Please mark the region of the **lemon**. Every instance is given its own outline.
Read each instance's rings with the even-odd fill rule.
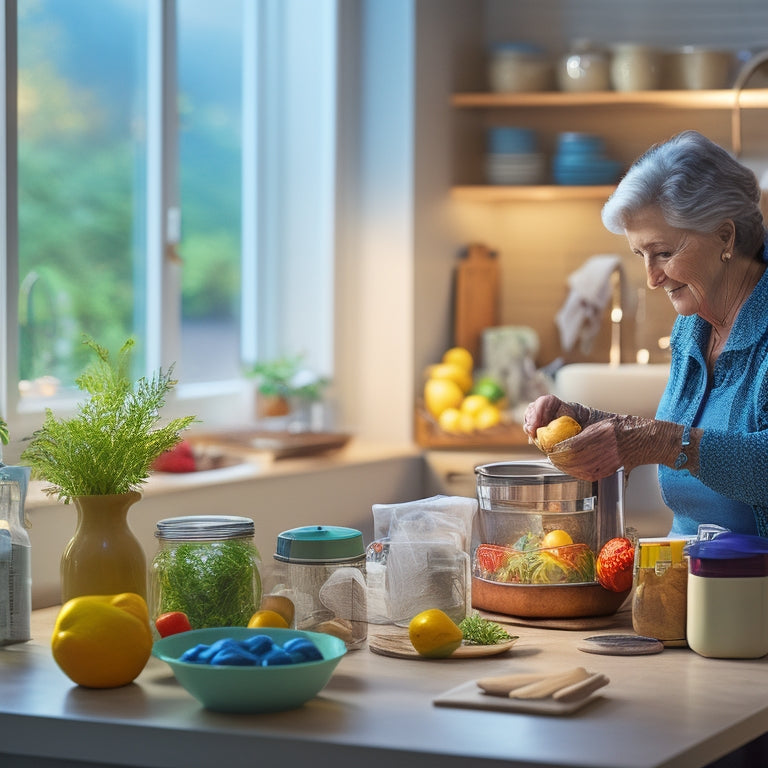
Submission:
[[[74,683],[91,688],[115,688],[132,682],[140,673],[150,657],[153,642],[147,604],[141,596],[133,593],[123,593],[115,595],[83,596],[71,599],[64,604],[57,617],[51,641],[52,655],[59,667]]]
[[[496,405],[488,404],[475,414],[474,418],[476,429],[481,430],[488,429],[497,425],[501,422],[501,411]]]
[[[439,363],[428,368],[428,376],[432,379],[445,379],[453,381],[461,388],[463,394],[467,393],[472,387],[473,381],[471,372],[457,365],[450,363]]]
[[[267,609],[263,609],[255,612],[251,617],[247,625],[248,628],[289,628],[289,624],[283,616],[275,611]]]
[[[443,411],[438,418],[438,423],[441,429],[448,433],[455,434],[462,433],[459,424],[461,417],[461,412],[458,408],[450,407]]]
[[[466,396],[462,402],[460,410],[474,417],[484,408],[489,405],[489,401],[485,396],[476,394],[471,394]]]
[[[466,348],[460,347],[453,347],[445,352],[442,359],[442,362],[449,363],[457,365],[470,373],[473,371],[474,365],[473,355]]]
[[[561,529],[556,529],[547,533],[542,540],[541,546],[544,548],[563,546],[573,544],[572,537],[565,531]]]
[[[450,656],[462,643],[463,633],[456,623],[444,612],[439,609],[428,609],[416,615],[409,624],[409,638],[416,651],[423,656],[433,658],[444,658]]]
[[[468,434],[476,431],[476,427],[475,418],[470,414],[461,411],[460,414],[458,425],[459,432],[463,434]]]
[[[434,418],[439,419],[440,415],[448,408],[458,408],[463,400],[464,394],[458,384],[450,379],[431,378],[425,383],[424,394],[424,399],[426,407],[429,412]]]

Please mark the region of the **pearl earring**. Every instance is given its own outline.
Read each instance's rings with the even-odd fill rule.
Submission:
[[[721,261],[724,263],[728,262],[731,258],[731,254],[729,251],[725,251],[721,256]]]

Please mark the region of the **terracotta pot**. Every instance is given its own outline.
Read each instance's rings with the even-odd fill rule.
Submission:
[[[147,599],[147,568],[145,552],[128,525],[127,514],[130,507],[141,499],[141,493],[132,491],[122,494],[74,497],[73,501],[78,512],[76,532],[63,551],[60,568],[62,603],[76,596],[134,592]]]
[[[287,398],[279,396],[270,396],[259,394],[257,396],[257,412],[260,417],[265,418],[269,418],[286,416],[291,413],[291,405]]]

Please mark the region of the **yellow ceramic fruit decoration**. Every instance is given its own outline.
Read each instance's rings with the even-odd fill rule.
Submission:
[[[428,609],[416,615],[409,624],[409,639],[414,648],[420,655],[431,658],[445,658],[449,656],[461,645],[463,638],[462,630],[458,626],[446,613],[439,609]]]
[[[65,674],[75,683],[90,688],[115,688],[132,682],[141,672],[149,659],[153,643],[146,600],[134,593],[123,593],[115,595],[101,595],[76,597],[66,602],[59,612],[53,632],[51,644],[54,659]]]
[[[568,416],[563,416],[551,421],[548,425],[537,429],[536,440],[538,447],[543,451],[548,453],[553,450],[556,445],[564,440],[579,434],[581,427],[574,419]]]
[[[289,628],[289,624],[285,617],[273,610],[263,609],[254,613],[247,624],[248,628]]]

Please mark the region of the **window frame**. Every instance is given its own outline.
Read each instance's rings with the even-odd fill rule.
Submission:
[[[336,105],[338,0],[307,4],[299,0],[264,0],[244,3],[243,130],[241,353],[243,364],[287,353],[303,353],[309,366],[328,378],[333,378],[336,157]],[[176,0],[148,0],[147,256],[145,294],[146,350],[145,373],[172,366],[180,354],[181,269],[172,254],[178,242],[179,203],[176,100],[167,96],[176,92]],[[18,0],[5,0],[0,20],[3,46],[1,83],[4,90],[0,140],[5,151],[0,162],[0,224],[5,234],[0,243],[0,305],[5,331],[0,337],[0,413],[10,425],[12,441],[27,436],[40,425],[47,407],[62,415],[72,412],[75,400],[68,397],[26,401],[18,394],[18,290],[17,44]],[[207,428],[243,423],[254,418],[253,382],[245,376],[236,379],[188,384],[180,383],[167,402],[168,416],[194,412]],[[297,167],[290,142],[311,144],[316,159],[309,169]],[[305,85],[310,77],[311,99],[290,88],[299,76]],[[297,233],[294,222],[306,217],[312,211],[307,228]]]

